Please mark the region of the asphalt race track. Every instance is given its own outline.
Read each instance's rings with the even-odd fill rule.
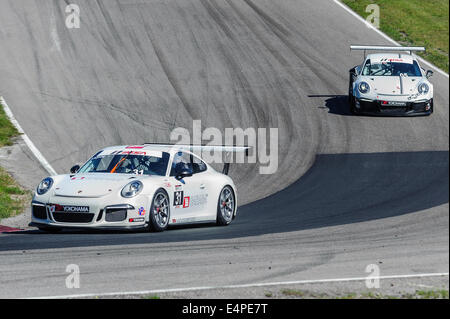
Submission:
[[[168,142],[170,132],[176,127],[192,128],[192,120],[201,119],[203,127],[279,128],[279,170],[273,175],[258,175],[258,165],[245,164],[232,166],[231,175],[238,186],[241,205],[237,220],[228,227],[202,226],[175,228],[162,233],[92,232],[68,231],[58,234],[45,234],[33,229],[0,235],[0,297],[30,297],[229,285],[314,279],[362,277],[368,264],[378,264],[382,275],[400,275],[449,272],[449,78],[437,72],[431,80],[435,89],[435,112],[431,117],[398,118],[351,116],[346,103],[349,69],[361,62],[362,54],[349,51],[350,44],[391,44],[330,0],[311,1],[229,0],[121,0],[77,1],[81,11],[81,29],[66,29],[64,1],[0,0],[0,91],[23,129],[55,169],[61,174],[105,145]],[[28,172],[30,156],[20,156],[6,167],[20,180],[46,177],[41,167]],[[67,264],[78,264],[81,272],[81,288],[68,290],[65,285]]]

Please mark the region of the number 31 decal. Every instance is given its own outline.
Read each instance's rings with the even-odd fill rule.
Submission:
[[[177,191],[175,192],[174,193],[174,206],[178,206],[183,204],[184,192],[182,191]]]

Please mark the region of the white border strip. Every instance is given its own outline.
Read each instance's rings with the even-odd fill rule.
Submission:
[[[0,96],[0,104],[3,108],[6,114],[10,121],[15,127],[21,135],[25,143],[33,154],[37,159],[46,171],[51,175],[57,175],[57,173],[30,139],[25,133],[20,125],[15,118],[11,110],[2,96]]]
[[[376,32],[384,38],[394,44],[398,46],[402,46],[401,44],[397,42],[381,31],[373,26],[373,25],[369,23],[358,14],[339,0],[333,0],[335,3],[355,17],[362,22],[370,29],[374,30]],[[427,65],[433,68],[439,73],[448,78],[449,78],[449,74],[439,68],[428,61],[419,56],[417,56],[418,60],[422,63]]]
[[[249,288],[256,287],[261,287],[285,285],[310,284],[344,282],[372,280],[417,278],[428,277],[434,277],[449,276],[449,272],[445,273],[429,273],[421,274],[399,275],[372,277],[360,277],[348,278],[328,279],[310,280],[290,281],[282,282],[260,283],[219,286],[211,286],[197,287],[183,288],[163,289],[139,291],[105,293],[89,294],[80,294],[57,296],[38,297],[26,298],[29,299],[58,299],[81,298],[105,297],[112,296],[137,295],[147,295],[161,293],[166,293],[183,292],[204,290],[223,289]]]

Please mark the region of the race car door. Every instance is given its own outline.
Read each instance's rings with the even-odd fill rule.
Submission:
[[[206,212],[208,196],[208,191],[204,179],[203,174],[199,174],[196,164],[193,165],[194,155],[184,152],[178,152],[174,157],[170,174],[173,184],[173,194],[171,214],[171,222],[175,224],[180,223],[195,222],[203,220],[202,216],[205,216]],[[192,176],[185,177],[178,181],[176,177],[181,171],[190,172]]]

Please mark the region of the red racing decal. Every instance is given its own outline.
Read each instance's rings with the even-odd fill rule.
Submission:
[[[56,204],[52,204],[54,205],[49,205],[49,210],[51,213],[58,212],[62,212],[64,211],[64,207],[60,205]]]
[[[188,196],[184,197],[183,206],[183,208],[188,208],[190,203],[190,198],[191,197]]]
[[[144,148],[144,146],[127,146],[126,149],[140,149]]]
[[[148,154],[144,151],[122,151],[121,154],[124,155],[145,155]]]

